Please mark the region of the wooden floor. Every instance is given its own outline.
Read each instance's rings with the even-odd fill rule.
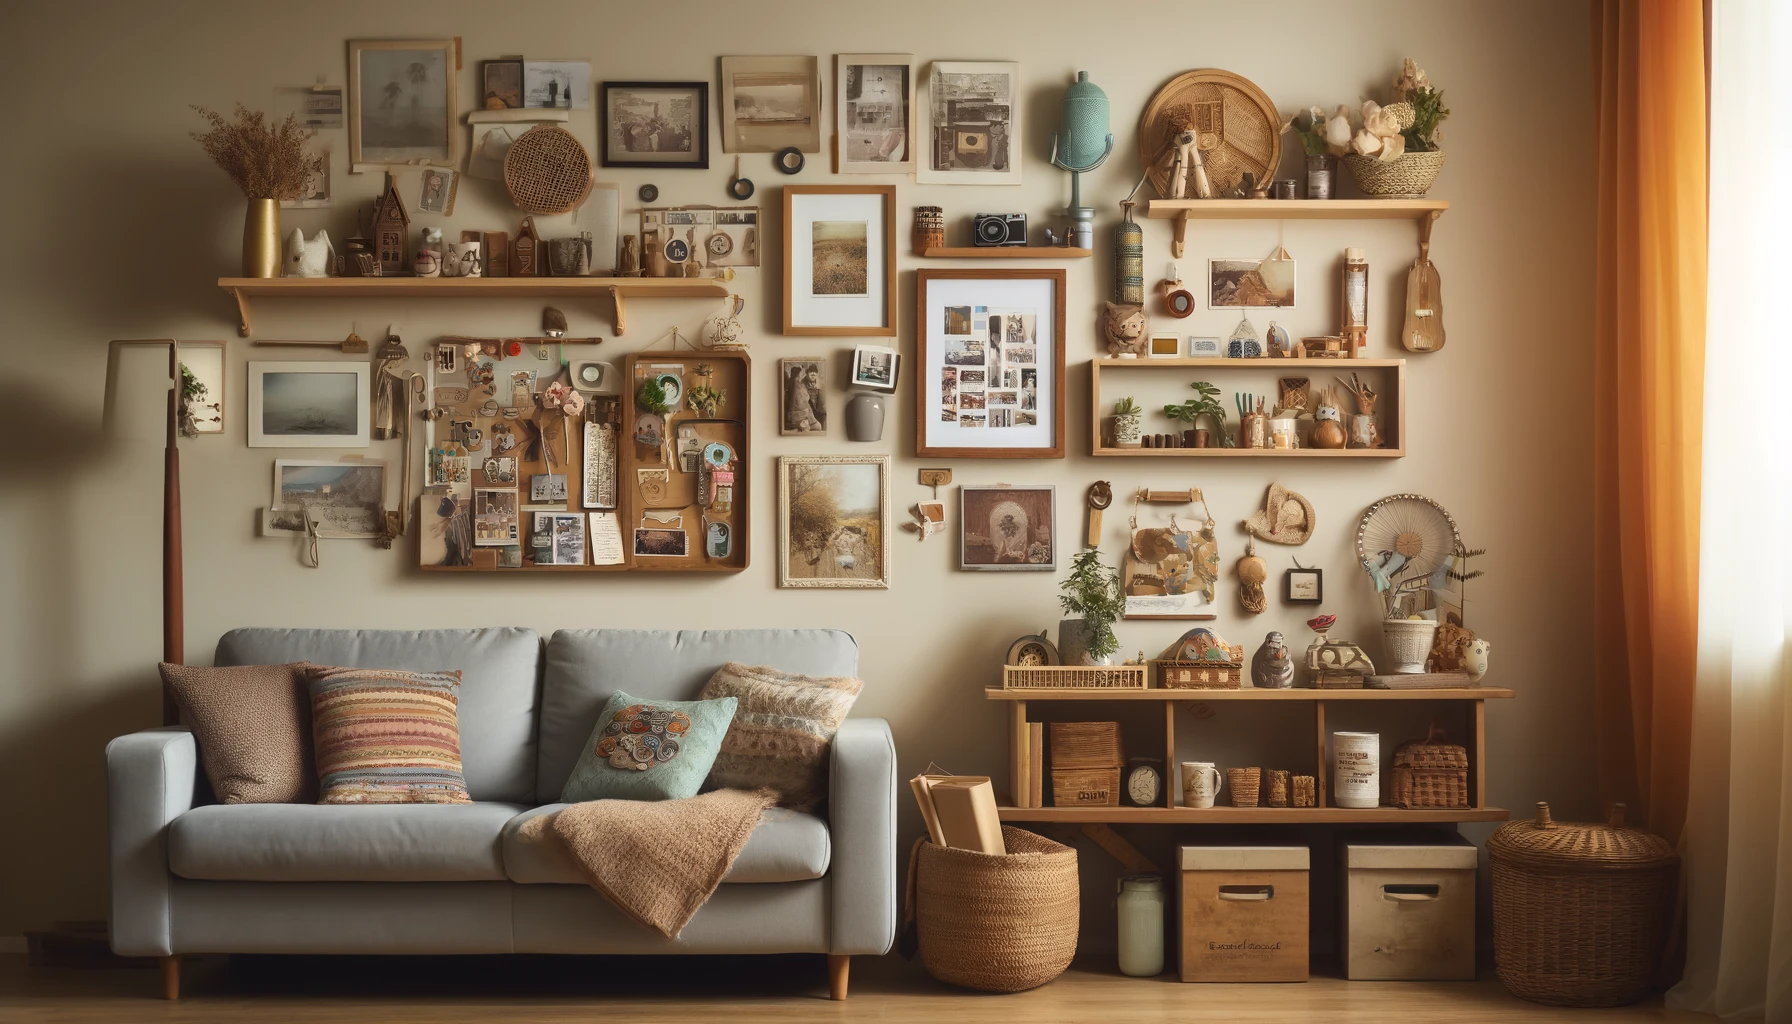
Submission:
[[[1348,983],[1328,977],[1294,985],[1182,985],[1169,973],[1156,980],[1119,976],[1111,960],[1080,963],[1053,983],[1031,992],[1002,996],[946,988],[900,958],[854,958],[851,997],[844,1004],[827,1001],[825,961],[821,956],[645,958],[517,957],[212,957],[188,962],[182,1001],[162,1002],[156,970],[29,968],[21,954],[0,957],[0,1022],[30,1022],[212,1022],[434,1024],[549,1022],[722,1021],[733,1024],[779,1021],[991,1022],[1029,1024],[1183,1021],[1268,1022],[1322,1021],[1326,1024],[1430,1024],[1562,1021],[1615,1022],[1716,1020],[1662,1009],[1658,1002],[1614,1010],[1573,1011],[1530,1004],[1513,998],[1492,978],[1472,983]]]

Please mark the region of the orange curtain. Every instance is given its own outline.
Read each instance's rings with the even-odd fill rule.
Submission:
[[[1706,299],[1707,177],[1705,26],[1701,0],[1592,0],[1598,150],[1598,213],[1596,242],[1594,628],[1596,702],[1602,796],[1629,804],[1631,820],[1677,843],[1685,819],[1697,637],[1700,456]]]

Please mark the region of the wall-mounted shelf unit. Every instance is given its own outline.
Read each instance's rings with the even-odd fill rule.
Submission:
[[[1154,199],[1147,202],[1147,218],[1173,220],[1172,255],[1178,259],[1183,255],[1188,222],[1192,220],[1335,220],[1358,219],[1408,219],[1423,222],[1426,228],[1449,208],[1448,201],[1424,199],[1250,200],[1246,199]]]
[[[1406,361],[1402,359],[1178,358],[1100,359],[1090,361],[1091,453],[1096,456],[1321,459],[1400,458],[1406,454]],[[1272,410],[1277,377],[1308,376],[1314,388],[1337,385],[1333,377],[1357,372],[1379,395],[1377,419],[1384,447],[1371,449],[1152,448],[1115,446],[1109,442],[1113,400],[1103,398],[1102,374],[1178,370],[1200,371],[1222,389],[1220,404],[1228,409],[1228,420],[1236,424],[1236,413],[1230,408],[1231,392],[1250,390],[1270,396]],[[1256,379],[1248,385],[1240,381],[1236,389],[1225,382],[1253,373]],[[1161,407],[1145,403],[1149,415],[1162,418]],[[1190,394],[1185,390],[1178,394],[1184,399]],[[1150,428],[1148,419],[1146,433],[1158,433]]]
[[[240,312],[239,335],[247,337],[251,332],[250,298],[544,298],[573,299],[608,295],[612,299],[615,334],[624,335],[626,323],[625,298],[725,298],[729,293],[729,284],[718,279],[656,278],[542,277],[484,278],[338,277],[330,278],[220,278],[217,285],[235,298]]]
[[[1485,804],[1485,701],[1515,697],[1515,690],[1493,687],[1396,690],[1358,689],[1189,689],[1155,688],[1140,690],[1096,689],[1005,689],[993,687],[984,689],[986,699],[1007,702],[1010,708],[1011,804],[998,808],[1002,820],[1088,824],[1121,823],[1195,824],[1442,823],[1507,820],[1507,810]],[[1033,760],[1047,753],[1030,749],[1028,703],[1057,702],[1158,702],[1163,709],[1164,765],[1176,766],[1175,709],[1179,703],[1224,701],[1280,703],[1311,702],[1314,718],[1316,806],[1309,808],[1236,807],[1189,808],[1178,805],[1175,772],[1166,772],[1161,803],[1151,807],[1031,807],[1025,794]],[[1463,712],[1463,735],[1469,758],[1469,807],[1438,809],[1367,808],[1357,809],[1330,806],[1326,714],[1328,702],[1450,702]]]
[[[921,250],[916,254],[924,258],[1035,259],[1064,259],[1087,258],[1092,255],[1092,249],[1054,246],[1011,246],[1007,247],[929,247]]]

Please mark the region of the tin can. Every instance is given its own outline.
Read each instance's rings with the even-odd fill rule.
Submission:
[[[1295,179],[1281,179],[1274,182],[1272,186],[1272,197],[1277,200],[1292,200],[1297,198],[1297,183]]]

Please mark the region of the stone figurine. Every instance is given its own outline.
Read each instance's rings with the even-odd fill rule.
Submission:
[[[1253,686],[1266,689],[1287,689],[1293,686],[1294,668],[1282,632],[1270,631],[1252,659],[1251,672]]]

